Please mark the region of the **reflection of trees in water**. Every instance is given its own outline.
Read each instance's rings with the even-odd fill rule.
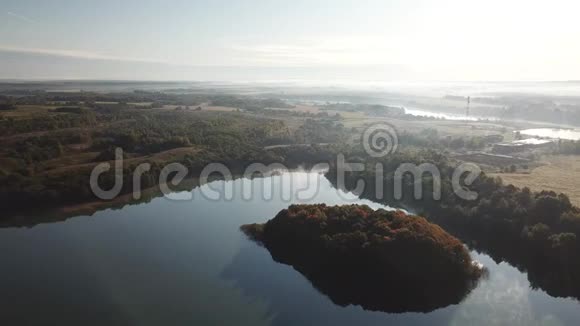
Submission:
[[[398,275],[391,275],[375,269],[373,265],[369,266],[348,263],[333,265],[310,264],[305,262],[293,262],[285,257],[278,256],[271,252],[274,260],[278,262],[291,265],[309,280],[316,289],[330,298],[333,303],[341,306],[358,305],[367,310],[392,313],[413,312],[428,312],[454,304],[460,303],[470,292],[476,283],[458,281],[451,279],[447,282],[437,283],[424,283],[419,280],[407,279]]]
[[[450,228],[450,231],[458,235],[461,238],[465,240],[470,248],[487,254],[497,262],[504,261],[515,267],[522,272],[527,274],[530,285],[533,289],[539,289],[543,290],[550,295],[556,297],[569,297],[580,298],[580,262],[571,262],[567,259],[557,256],[555,257],[542,251],[542,249],[523,245],[508,238],[503,238],[500,236],[491,239],[479,236],[474,232],[464,232],[462,235],[459,231],[455,232]]]
[[[344,303],[342,307],[337,306],[334,300],[334,291],[330,294],[317,287],[318,282],[304,277],[295,270],[284,264],[276,263],[265,249],[254,244],[249,244],[244,246],[223,271],[221,276],[225,279],[234,281],[236,286],[253,299],[263,300],[269,303],[272,325],[278,326],[295,325],[417,325],[447,325],[456,314],[458,306],[452,305],[442,309],[438,309],[427,314],[421,313],[386,314],[381,312],[364,311],[366,307],[350,303]],[[337,289],[348,284],[343,283],[331,284]]]
[[[29,212],[25,212],[12,215],[6,216],[0,220],[0,228],[17,227],[31,227],[39,224],[60,222],[77,216],[84,215],[92,216],[93,214],[106,209],[120,210],[128,206],[150,203],[153,199],[164,196],[159,187],[155,186],[142,191],[140,199],[134,199],[132,194],[121,195],[110,201],[96,201],[67,207],[67,206],[52,209],[32,210]],[[199,179],[195,178],[185,179],[180,185],[171,190],[176,191],[190,191],[200,186]]]
[[[406,312],[427,312],[461,302],[475,286],[482,270],[473,266],[469,254],[459,241],[424,219],[398,212],[375,211],[366,206],[351,205],[331,206],[321,205],[293,205],[282,211],[265,224],[242,225],[242,230],[251,238],[264,246],[270,253],[275,261],[292,266],[309,280],[316,289],[327,296],[336,304],[342,306],[357,305],[367,310],[395,313]]]
[[[528,228],[524,227],[523,223],[539,214],[541,218],[548,220],[555,214],[552,210],[546,210],[539,212],[527,212],[523,221],[511,220],[497,216],[474,216],[468,215],[476,208],[464,207],[452,202],[448,203],[437,201],[426,198],[417,201],[413,200],[414,184],[403,184],[403,200],[396,200],[388,196],[379,202],[395,207],[401,207],[412,211],[416,209],[425,213],[420,214],[426,217],[466,243],[470,248],[487,254],[497,262],[505,261],[527,274],[532,288],[545,290],[549,295],[556,297],[572,297],[580,300],[580,260],[579,243],[565,241],[568,233],[557,234],[553,236],[563,238],[558,242],[550,242],[548,238],[551,231],[556,232],[565,231],[554,227],[553,231],[548,228],[547,235],[543,236],[540,230],[535,230],[538,224]],[[377,202],[376,197],[373,192],[375,188],[374,179],[370,179],[363,193],[357,194],[362,198]],[[347,191],[354,188],[357,177],[352,175],[346,179],[346,188],[340,190]],[[546,194],[546,199],[555,203],[555,208],[562,198],[553,194]],[[336,187],[335,173],[331,172],[324,176]],[[554,243],[561,244],[558,248],[554,248]],[[498,189],[491,189],[492,194]],[[429,189],[423,194],[430,194]],[[386,185],[385,189],[393,188]],[[524,236],[523,231],[528,231]],[[442,198],[446,197],[444,192]]]
[[[134,199],[133,194],[123,194],[110,201],[95,201],[69,206],[37,209],[32,206],[30,211],[11,213],[0,218],[0,228],[23,227],[31,227],[39,224],[60,222],[75,217],[82,215],[86,215],[91,216],[100,211],[108,209],[120,210],[128,206],[144,204],[148,203],[157,198],[165,196],[158,185],[143,190],[139,199]],[[200,183],[200,178],[185,178],[181,183],[176,186],[169,184],[167,185],[173,193],[184,191],[192,191],[205,185]],[[261,175],[258,173],[247,176],[240,171],[232,169],[234,180],[247,179],[251,180],[255,179],[268,178],[270,175]],[[219,174],[215,174],[208,177],[208,183],[223,181]],[[312,167],[307,164],[302,164],[301,169],[297,169],[298,164],[289,164],[290,168],[294,168],[298,171]],[[274,175],[278,172],[273,170],[266,170]]]

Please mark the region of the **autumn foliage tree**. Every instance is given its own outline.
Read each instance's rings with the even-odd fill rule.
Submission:
[[[252,238],[263,244],[277,261],[291,265],[311,280],[314,286],[327,295],[338,305],[358,304],[367,309],[395,312],[408,311],[427,311],[461,301],[481,274],[481,269],[474,264],[462,243],[439,227],[420,217],[407,215],[401,211],[374,210],[364,205],[327,206],[321,205],[293,205],[281,211],[271,220],[264,224],[245,225],[241,228]]]

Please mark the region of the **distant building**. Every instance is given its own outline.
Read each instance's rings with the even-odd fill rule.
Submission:
[[[527,139],[519,140],[514,141],[494,144],[492,151],[495,153],[505,154],[509,153],[520,152],[527,150],[541,148],[545,148],[553,146],[555,144],[553,140],[542,139],[532,138]]]
[[[506,155],[494,154],[482,152],[472,152],[474,153],[465,154],[456,156],[455,158],[466,161],[482,164],[497,166],[506,166],[514,164],[525,164],[530,162],[529,159],[512,156]]]

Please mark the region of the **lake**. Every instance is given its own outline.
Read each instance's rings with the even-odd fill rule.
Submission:
[[[438,112],[423,110],[422,109],[410,108],[405,107],[405,114],[421,117],[428,117],[442,119],[450,120],[467,121],[476,121],[484,118],[479,118],[471,116],[467,117],[466,115]]]
[[[563,129],[541,128],[531,129],[522,130],[519,132],[523,135],[539,137],[556,139],[575,140],[580,140],[580,130],[572,129]]]
[[[37,225],[31,228],[0,228],[0,246],[4,251],[0,273],[1,304],[0,323],[4,325],[402,325],[577,325],[580,320],[580,305],[576,300],[551,297],[541,290],[532,290],[525,274],[506,263],[496,263],[487,255],[471,252],[475,259],[487,267],[491,273],[461,303],[426,313],[410,313],[392,314],[366,311],[358,306],[339,307],[315,289],[306,278],[289,266],[274,262],[267,250],[247,239],[239,230],[241,224],[264,222],[291,203],[324,203],[328,204],[363,203],[375,208],[384,207],[337,190],[319,173],[294,172],[262,179],[239,179],[232,181],[216,181],[186,192],[173,193],[170,199],[159,197],[149,202],[96,212],[91,216],[78,216],[64,221]],[[211,200],[202,195],[204,190],[215,189],[222,193],[229,185],[234,188],[232,200]],[[290,185],[294,189],[307,189],[307,196],[292,192],[288,199],[277,189]],[[240,192],[246,187],[253,190],[254,198],[247,199]]]

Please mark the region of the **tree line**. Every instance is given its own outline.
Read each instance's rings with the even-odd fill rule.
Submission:
[[[441,200],[433,198],[433,177],[426,173],[417,181],[409,174],[404,175],[402,184],[403,190],[403,198],[399,200],[395,199],[392,191],[379,201],[392,206],[410,209],[438,224],[463,240],[475,249],[482,250],[498,260],[504,260],[527,272],[532,285],[543,289],[555,296],[572,296],[580,299],[580,230],[580,209],[572,205],[566,195],[548,191],[534,192],[527,188],[520,189],[511,185],[504,185],[500,179],[489,177],[482,173],[469,188],[479,194],[475,200],[463,200],[454,193],[451,180],[456,163],[440,153],[430,150],[412,151],[402,151],[378,160],[367,156],[363,152],[356,150],[349,155],[364,157],[366,167],[365,172],[351,172],[346,175],[346,189],[355,189],[356,180],[366,180],[366,187],[360,196],[377,201],[376,182],[382,182],[384,189],[394,189],[394,173],[386,173],[383,179],[377,181],[374,168],[375,164],[379,162],[384,165],[386,171],[394,171],[401,163],[411,163],[416,164],[433,163],[441,173]],[[423,198],[418,200],[413,197],[416,185],[423,187]],[[332,167],[327,176],[332,183],[336,184],[336,167]]]

